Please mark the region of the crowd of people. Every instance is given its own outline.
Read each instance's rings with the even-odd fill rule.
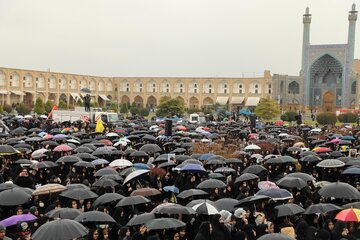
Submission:
[[[69,239],[154,240],[158,239],[181,240],[236,240],[275,239],[322,240],[360,239],[360,209],[358,214],[359,220],[350,217],[360,206],[360,179],[360,160],[358,156],[360,127],[350,126],[316,128],[306,125],[289,125],[282,122],[258,124],[254,129],[246,121],[228,122],[210,122],[199,124],[182,121],[172,123],[172,136],[165,136],[165,122],[138,120],[122,120],[116,123],[106,125],[99,131],[96,123],[85,123],[81,121],[57,123],[42,118],[14,116],[3,116],[2,121],[9,129],[2,129],[0,150],[1,161],[0,194],[0,239]]]

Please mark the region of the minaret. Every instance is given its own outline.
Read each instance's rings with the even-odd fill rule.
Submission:
[[[303,16],[303,37],[302,56],[302,62],[301,73],[299,74],[303,75],[305,70],[304,68],[305,66],[305,56],[306,48],[310,43],[310,31],[311,15],[309,12],[309,7],[307,7],[306,10],[305,14]]]
[[[349,21],[348,36],[348,40],[347,45],[348,43],[349,57],[349,62],[351,70],[352,70],[353,66],[352,66],[354,58],[355,39],[355,32],[357,16],[356,6],[353,2],[351,11],[349,11],[348,19]]]

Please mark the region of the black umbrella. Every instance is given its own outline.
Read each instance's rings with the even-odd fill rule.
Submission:
[[[101,211],[87,211],[89,212],[85,212],[77,216],[74,220],[83,223],[92,223],[101,224],[110,223],[114,223],[116,222],[110,215],[105,213]]]
[[[250,196],[240,200],[238,204],[234,207],[248,206],[251,206],[259,202],[265,201],[270,199],[270,197],[263,195],[256,195],[254,196]]]
[[[343,205],[342,206],[343,209],[352,208],[358,208],[359,210],[360,206],[360,202],[353,202]]]
[[[289,188],[294,188],[301,189],[307,186],[307,184],[303,179],[296,177],[289,177],[287,176],[282,178],[276,182],[278,186],[281,186]]]
[[[304,212],[305,210],[301,207],[295,204],[291,203],[287,203],[287,204],[280,205],[273,208],[277,210],[277,217],[291,216],[294,215]]]
[[[117,203],[116,207],[131,206],[147,203],[151,202],[150,200],[142,196],[136,195],[138,196],[134,196],[126,197],[122,199]]]
[[[124,198],[124,196],[120,194],[116,193],[105,193],[97,198],[93,203],[93,207],[95,207],[109,203],[116,201],[118,201]]]
[[[10,132],[11,135],[16,136],[21,136],[25,135],[25,133],[27,130],[28,129],[21,127],[19,127],[15,129]]]
[[[91,161],[96,159],[98,158],[88,153],[79,153],[74,156],[76,156],[82,159],[83,160],[87,161]]]
[[[6,190],[0,192],[0,206],[15,206],[24,204],[30,201],[31,197],[31,195],[30,195],[20,188],[15,188]]]
[[[258,240],[295,240],[287,235],[278,233],[272,233],[270,234],[266,234],[258,238]]]
[[[358,190],[349,184],[341,182],[336,182],[334,183],[330,183],[322,187],[318,192],[321,196],[327,197],[331,197],[341,199],[360,199],[360,194]]]
[[[100,179],[93,184],[94,187],[100,187],[104,188],[109,187],[114,187],[120,184],[115,181],[111,179],[107,179],[103,178],[101,179]]]
[[[312,181],[317,180],[314,177],[308,174],[300,172],[294,172],[296,173],[291,173],[287,175],[287,177],[291,177],[300,178],[306,182],[308,181]]]
[[[90,162],[87,162],[82,160],[80,161],[79,161],[72,165],[74,166],[88,168],[95,168],[95,165]]]
[[[214,203],[209,203],[211,202],[206,200],[204,201],[199,203],[191,207],[199,214],[204,215],[213,215],[219,213],[219,209],[216,207]]]
[[[196,188],[202,189],[206,189],[221,188],[225,188],[226,186],[227,185],[223,182],[219,180],[215,179],[209,179],[205,180],[199,184],[198,184]]]
[[[56,142],[51,140],[46,140],[48,141],[43,141],[41,144],[44,146],[48,145],[49,146],[54,147],[59,146],[59,143]]]
[[[187,150],[184,148],[180,148],[182,147],[178,148],[177,148],[170,153],[180,154],[185,153]]]
[[[83,200],[97,198],[98,196],[97,194],[89,190],[85,189],[71,189],[73,190],[68,190],[60,194],[60,196],[61,196],[72,199],[77,200]]]
[[[235,183],[239,183],[244,181],[255,180],[256,180],[260,178],[256,175],[251,173],[243,173],[243,174],[236,178]]]
[[[308,155],[303,157],[299,160],[302,162],[317,162],[321,161],[321,158],[315,155]]]
[[[0,191],[2,191],[15,188],[15,187],[19,187],[18,185],[14,184],[11,182],[4,182],[6,183],[1,183],[0,186]]]
[[[308,215],[308,214],[325,213],[332,211],[342,210],[343,208],[340,207],[336,205],[329,203],[320,203],[318,204],[310,205],[305,211],[303,214]]]
[[[258,175],[264,171],[267,171],[267,169],[260,165],[252,165],[248,167],[243,170],[242,173],[251,173],[257,175]]]
[[[178,228],[183,227],[186,225],[185,223],[179,220],[172,218],[157,218],[159,219],[154,219],[147,222],[145,225],[149,230],[157,230],[170,229],[174,229]]]
[[[177,164],[171,161],[172,162],[165,162],[158,165],[158,168],[163,168],[176,166]]]
[[[74,152],[79,153],[92,153],[93,151],[93,150],[87,147],[81,146],[79,147],[74,150]]]
[[[214,204],[217,208],[222,210],[226,210],[230,212],[234,212],[235,210],[235,206],[240,203],[239,202],[238,200],[231,198],[222,198],[214,202]]]
[[[151,220],[155,219],[155,214],[153,213],[145,213],[138,215],[134,215],[129,221],[126,225],[129,226],[133,226],[142,225]]]
[[[163,150],[156,144],[146,144],[142,146],[139,150],[140,151],[142,151],[148,153],[153,153],[160,152]]]
[[[179,204],[175,204],[173,205],[169,205],[159,208],[154,212],[157,214],[166,214],[170,215],[177,214],[183,214],[187,215],[196,214],[196,211],[189,207],[186,207]]]
[[[66,156],[60,157],[57,161],[56,159],[56,163],[75,163],[81,161],[81,158],[78,157],[74,155],[69,155],[71,156]]]
[[[103,168],[99,170],[98,170],[95,174],[96,177],[100,177],[106,175],[118,175],[118,172],[115,170],[111,168]]]
[[[14,154],[19,153],[16,149],[9,145],[0,145],[0,155],[10,155]]]
[[[76,183],[72,184],[66,185],[67,190],[82,189],[90,190],[91,189],[87,186],[83,184]]]
[[[32,236],[32,240],[57,240],[72,239],[76,239],[85,236],[87,233],[87,229],[81,224],[73,220],[67,219],[62,219],[60,220],[56,220],[46,223],[38,228]]]
[[[184,199],[187,198],[194,196],[201,196],[208,195],[208,193],[200,189],[187,189],[189,190],[185,190],[178,194],[177,197],[180,198]]]
[[[132,153],[129,155],[132,157],[148,157],[149,156],[146,152],[142,151],[136,151]]]
[[[20,164],[24,164],[31,165],[33,162],[27,159],[21,159],[17,160],[13,163]]]
[[[51,218],[58,219],[56,218],[63,219],[74,219],[79,215],[83,213],[78,209],[70,208],[56,208],[50,211],[45,214],[46,215]]]

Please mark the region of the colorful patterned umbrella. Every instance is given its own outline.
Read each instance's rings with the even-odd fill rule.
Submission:
[[[60,145],[56,147],[52,150],[55,152],[64,152],[73,150],[70,146],[66,145]]]
[[[343,210],[337,214],[335,218],[338,220],[340,220],[346,222],[360,222],[360,209],[352,208],[348,209]]]

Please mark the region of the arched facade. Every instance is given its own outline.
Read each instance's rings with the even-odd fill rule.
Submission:
[[[128,104],[132,104],[130,103],[130,99],[127,95],[123,95],[121,98],[121,104],[126,104],[124,103]]]
[[[6,86],[6,76],[4,72],[2,71],[0,71],[0,86]]]
[[[147,100],[146,106],[150,111],[154,111],[157,106],[157,101],[155,97],[153,96],[149,96]]]
[[[57,81],[56,77],[52,75],[52,76],[49,77],[48,82],[48,89],[51,90],[55,90],[57,87]]]
[[[169,93],[171,89],[170,88],[170,82],[167,80],[165,80],[161,82],[160,87],[160,92],[165,93]]]
[[[46,85],[45,82],[45,78],[43,74],[39,74],[41,75],[38,75],[38,77],[36,77],[36,88],[41,89],[45,89]]]
[[[10,78],[10,87],[20,87],[20,78],[19,74],[15,73],[17,72],[12,72],[14,73],[11,73]]]
[[[23,86],[26,88],[32,88],[34,86],[33,82],[33,78],[31,74],[27,73],[23,78]]]
[[[136,104],[136,107],[141,108],[145,107],[144,106],[143,98],[141,96],[137,95],[134,99],[134,103]]]
[[[233,93],[236,94],[245,94],[246,89],[245,88],[245,84],[241,81],[236,81],[234,84],[233,89]]]
[[[214,100],[212,98],[208,97],[206,97],[203,101],[203,106],[206,106],[204,107],[208,106],[212,106],[214,104]]]
[[[209,94],[213,94],[214,92],[214,85],[213,81],[207,80],[204,84],[203,86],[204,92],[205,93]]]
[[[228,87],[228,82],[223,80],[224,81],[220,81],[218,85],[218,93],[224,94],[228,94],[228,89],[229,85]]]
[[[198,98],[197,98],[193,96],[193,97],[190,98],[189,102],[190,108],[199,108],[199,102]]]

